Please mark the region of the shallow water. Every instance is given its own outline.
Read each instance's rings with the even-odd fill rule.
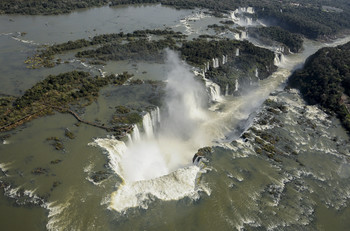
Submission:
[[[11,132],[12,136],[0,145],[0,180],[12,184],[5,192],[6,197],[0,195],[0,213],[2,228],[9,230],[73,230],[211,230],[215,229],[228,230],[244,228],[248,230],[346,230],[350,225],[348,218],[350,214],[349,205],[350,191],[349,138],[337,120],[328,118],[324,113],[315,107],[307,107],[296,92],[283,92],[281,87],[292,70],[301,65],[306,58],[326,44],[306,41],[303,53],[290,55],[272,76],[260,82],[258,87],[239,97],[226,96],[216,105],[217,111],[205,111],[210,117],[203,126],[206,139],[200,140],[205,145],[214,145],[214,151],[199,167],[191,165],[192,152],[188,157],[189,161],[167,175],[146,181],[137,181],[127,185],[110,165],[111,153],[98,146],[91,144],[98,139],[110,142],[116,140],[103,130],[85,125],[75,126],[76,120],[70,114],[59,114],[37,119]],[[30,70],[25,68],[24,60],[34,52],[38,44],[61,42],[106,33],[130,32],[137,29],[172,27],[193,37],[201,33],[215,34],[211,31],[206,31],[206,27],[223,19],[210,18],[199,11],[176,10],[155,5],[133,7],[127,6],[115,8],[104,7],[85,10],[62,16],[0,16],[1,33],[18,32],[28,32],[23,38],[17,34],[0,36],[0,82],[0,93],[17,95],[48,75],[79,68],[87,70],[78,62],[49,69]],[[105,88],[101,91],[98,100],[86,108],[83,118],[90,121],[98,120],[106,124],[118,104],[145,108],[151,105],[148,99],[154,91],[148,84]],[[254,150],[254,142],[240,140],[239,135],[250,126],[279,136],[282,140],[277,147],[284,151],[286,143],[298,152],[297,156],[283,155],[279,157],[283,162],[278,163],[264,156],[257,155]],[[169,69],[164,63],[130,62],[109,62],[103,69],[111,74],[127,71],[135,74],[135,78],[157,80],[166,80]],[[268,97],[288,105],[288,112],[276,116],[285,126],[280,128],[277,124],[258,125],[257,121],[268,113],[262,102]],[[56,136],[63,140],[64,150],[57,151],[46,138]],[[92,175],[99,171],[107,171],[107,179],[99,183],[93,182]],[[35,175],[30,172],[39,166],[48,170],[45,174]],[[64,136],[64,132],[67,128],[77,136],[72,140]],[[312,129],[305,119],[310,119],[318,125],[316,129]],[[33,40],[33,44],[13,39],[13,35],[21,39]],[[130,204],[119,205],[118,195]],[[24,189],[27,196],[18,196],[19,188]],[[133,195],[127,191],[138,189],[140,194]],[[55,165],[49,162],[58,159],[63,161]],[[277,90],[273,97],[268,94]],[[166,108],[161,108],[162,117]],[[301,120],[301,126],[294,121]],[[142,123],[139,127],[142,134]]]

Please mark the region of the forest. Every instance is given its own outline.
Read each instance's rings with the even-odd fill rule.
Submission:
[[[260,39],[266,39],[275,41],[281,43],[287,47],[290,51],[296,53],[300,51],[302,49],[303,41],[301,36],[297,34],[291,33],[277,26],[272,26],[274,27],[267,27],[251,28],[249,31],[249,36],[254,37],[256,37]]]
[[[299,89],[307,102],[311,104],[318,104],[330,113],[335,113],[339,118],[346,129],[350,132],[350,113],[349,115],[350,102],[349,98],[350,94],[350,43],[333,48],[323,48],[313,55],[308,58],[303,69],[297,71],[289,78],[289,86]]]

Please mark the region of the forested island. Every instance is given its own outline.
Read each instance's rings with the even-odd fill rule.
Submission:
[[[302,48],[303,42],[302,37],[298,34],[291,33],[277,26],[273,26],[271,27],[265,27],[253,28],[249,29],[249,36],[257,38],[264,41],[265,43],[265,40],[268,44],[270,42],[266,40],[274,41],[278,42],[284,45],[287,49],[285,49],[285,53],[288,53],[288,50],[294,53],[299,52]]]
[[[91,104],[98,96],[99,90],[103,87],[109,84],[113,84],[120,85],[132,77],[127,72],[117,76],[113,74],[105,77],[104,78],[91,76],[88,72],[75,71],[55,75],[51,75],[24,92],[22,96],[17,98],[9,96],[0,98],[0,110],[1,114],[0,119],[0,131],[5,131],[13,129],[22,124],[35,118],[51,114],[55,111],[65,112],[69,112],[81,120],[70,108],[73,107],[82,107]]]
[[[301,93],[309,104],[317,104],[321,106],[330,113],[335,113],[339,118],[347,130],[350,131],[350,98],[349,100],[350,92],[350,43],[332,48],[323,48],[310,57],[307,60],[303,69],[297,71],[289,78],[289,84],[291,87],[299,89]]]

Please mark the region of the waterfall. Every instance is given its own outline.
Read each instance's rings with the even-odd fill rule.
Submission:
[[[229,88],[227,83],[225,89],[225,96],[228,96],[228,92]]]
[[[128,133],[126,135],[128,139],[128,143],[131,144],[133,143],[131,135]]]
[[[224,66],[225,62],[225,55],[223,55],[222,58],[222,63]]]
[[[240,33],[234,33],[234,38],[237,40],[241,39],[240,38]]]
[[[237,78],[235,81],[235,91],[236,93],[239,89],[239,83]]]
[[[276,52],[275,55],[274,61],[274,65],[278,66],[279,65],[285,61],[285,57],[284,57],[283,53],[280,53]]]
[[[278,66],[280,63],[279,54],[277,53],[275,53],[274,61],[274,65]]]
[[[243,39],[247,39],[247,32],[243,31],[240,33],[240,39],[243,40]],[[248,24],[249,24],[249,23],[248,22]]]
[[[220,102],[222,100],[220,86],[217,84],[208,79],[205,79],[205,82],[208,94],[211,102]]]
[[[259,79],[258,67],[257,69],[256,67],[255,72],[255,77]]]
[[[239,48],[236,49],[236,55],[235,53],[236,57],[238,57],[240,53]]]
[[[151,118],[154,131],[159,125],[160,123],[160,111],[159,107],[156,107],[156,109],[151,111]]]
[[[150,138],[154,137],[153,126],[152,119],[150,115],[151,114],[147,112],[143,117],[143,128],[145,133],[148,138]]]
[[[247,7],[247,8],[246,12],[250,14],[254,14],[255,12],[254,8],[252,7]]]
[[[216,63],[214,58],[212,58],[212,60],[213,66],[212,64],[213,68],[216,68]]]
[[[217,69],[219,66],[219,59],[217,58],[215,58],[216,66]]]
[[[280,63],[284,63],[285,61],[285,57],[283,53],[281,53],[280,56]]]
[[[231,19],[234,21],[240,20],[236,17],[235,12],[236,11],[232,12],[231,13]]]
[[[135,124],[133,128],[132,138],[133,142],[134,140],[135,142],[140,140],[140,133],[137,125]]]

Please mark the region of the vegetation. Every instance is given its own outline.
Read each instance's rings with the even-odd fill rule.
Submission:
[[[163,58],[162,50],[169,47],[174,49],[176,41],[169,37],[166,39],[155,41],[149,41],[146,39],[142,39],[132,40],[126,44],[114,43],[108,44],[94,50],[88,50],[76,53],[76,56],[80,58],[93,58],[105,61],[110,60],[124,60],[128,59],[141,60],[151,60]]]
[[[271,27],[265,27],[253,28],[249,30],[249,35],[252,36],[265,38],[273,40],[283,44],[288,48],[289,48],[291,52],[298,52],[301,50],[303,43],[302,37],[301,36],[297,34],[291,33],[279,27],[275,26]]]
[[[289,80],[289,85],[300,90],[301,93],[309,104],[318,104],[331,113],[335,113],[340,119],[345,128],[350,132],[350,118],[349,109],[350,102],[349,98],[350,80],[350,43],[333,48],[322,48],[307,60],[303,69],[295,72]]]
[[[231,28],[228,23],[227,24],[226,22],[224,26],[216,25],[218,24],[208,25],[209,26],[207,27],[212,29],[217,33],[225,31],[228,31],[226,30],[236,33],[241,33],[240,31],[234,28]]]
[[[245,81],[249,81],[247,77],[255,78],[255,70],[258,70],[260,79],[264,79],[277,69],[276,68],[273,63],[274,57],[274,53],[266,49],[257,47],[247,41],[227,40],[212,40],[208,41],[204,39],[196,39],[196,40],[184,42],[181,48],[179,48],[183,58],[189,63],[195,66],[203,67],[204,63],[211,62],[212,58],[218,57],[221,63],[222,56],[227,54],[228,62],[224,65],[220,65],[217,69],[212,68],[206,73],[206,77],[212,80],[219,85],[221,89],[229,88],[229,93],[232,93],[235,88],[235,80],[240,77],[245,76]],[[240,55],[236,58],[236,50],[240,49]]]
[[[100,60],[109,60],[113,59],[117,60],[121,60],[129,58],[140,58],[136,54],[139,48],[144,57],[150,57],[150,54],[155,55],[163,48],[169,46],[173,46],[175,42],[173,39],[182,39],[187,37],[180,32],[176,32],[167,29],[163,30],[138,30],[131,33],[124,34],[123,32],[119,33],[105,34],[94,36],[91,40],[81,39],[45,47],[32,57],[28,58],[25,62],[28,68],[52,67],[55,66],[54,56],[61,53],[87,47],[96,46],[103,46],[98,48],[98,49],[80,52],[75,56],[80,57],[92,57],[100,59],[98,60],[93,60],[89,63],[99,65],[104,63]],[[166,39],[149,43],[146,38],[151,35],[166,37]],[[143,48],[142,44],[143,42],[148,43],[147,47]],[[125,43],[121,44],[123,40]]]
[[[106,4],[110,1],[104,0],[71,0],[67,1],[57,0],[2,0],[0,3],[0,13],[5,14],[27,14],[31,15],[44,14],[46,15],[51,14],[57,14],[68,13],[74,10],[84,8],[96,6],[101,6]]]
[[[85,72],[72,71],[54,76],[52,74],[26,91],[21,97],[15,98],[3,97],[1,100],[0,111],[2,112],[0,116],[0,130],[2,131],[11,129],[23,123],[31,120],[36,117],[43,116],[52,113],[53,109],[58,110],[65,108],[73,104],[81,105],[90,103],[97,98],[100,88],[111,83],[119,85],[123,83],[132,76],[125,73],[119,76],[111,75],[104,78],[98,77],[92,77],[89,73]]]

